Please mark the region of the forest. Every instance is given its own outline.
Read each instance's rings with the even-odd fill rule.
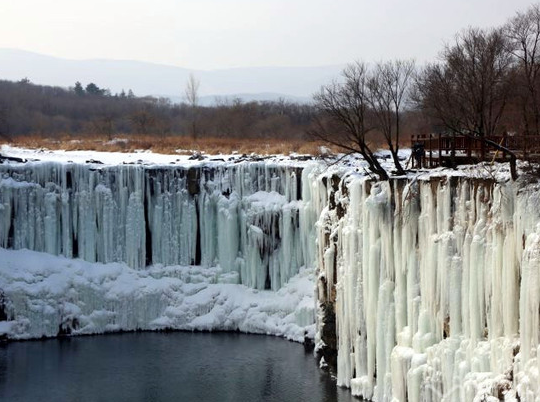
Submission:
[[[121,134],[135,134],[163,136],[172,135],[189,135],[195,137],[231,137],[235,138],[258,137],[274,137],[281,138],[301,136],[314,117],[315,109],[311,105],[290,103],[285,101],[271,102],[244,102],[239,99],[216,99],[215,105],[206,107],[186,103],[174,104],[168,99],[148,96],[138,98],[130,92],[112,95],[107,89],[102,89],[93,83],[88,84],[85,90],[79,82],[72,88],[53,87],[33,84],[26,79],[16,82],[0,81],[0,135],[5,139],[32,134],[51,137],[67,135],[78,136],[94,135],[111,137]]]

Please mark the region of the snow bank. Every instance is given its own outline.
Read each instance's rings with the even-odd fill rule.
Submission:
[[[91,263],[78,259],[70,259],[27,250],[0,250],[0,286],[4,302],[0,307],[8,320],[0,321],[0,335],[12,339],[24,339],[62,335],[96,334],[124,330],[161,330],[170,329],[215,331],[219,330],[236,331],[281,336],[291,340],[302,342],[307,338],[313,338],[315,329],[313,279],[312,270],[303,269],[278,291],[258,290],[232,283],[237,281],[236,274],[227,273],[219,268],[168,266],[153,266],[146,270],[135,270],[122,263]]]

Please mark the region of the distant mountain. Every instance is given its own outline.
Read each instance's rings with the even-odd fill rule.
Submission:
[[[316,67],[262,67],[223,69],[206,71],[202,70],[194,70],[173,66],[126,60],[70,60],[14,49],[0,49],[0,79],[17,80],[27,77],[32,83],[66,87],[73,86],[76,81],[80,81],[83,85],[93,82],[102,88],[108,88],[114,93],[130,89],[138,96],[153,95],[168,97],[174,100],[183,100],[184,88],[191,72],[200,82],[201,103],[211,103],[216,97],[239,98],[246,100],[274,100],[281,98],[288,100],[307,101],[321,86],[338,76],[343,66],[339,65]]]

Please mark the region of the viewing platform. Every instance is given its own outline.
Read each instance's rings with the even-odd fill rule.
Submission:
[[[510,160],[510,155],[506,152],[497,149],[493,146],[484,142],[479,138],[472,138],[464,135],[433,133],[431,134],[411,135],[411,148],[413,152],[412,158],[416,160],[413,163],[417,164],[417,158],[421,158],[422,166],[429,168],[441,166],[455,166],[465,164],[472,164],[484,161],[495,161],[502,162]],[[485,137],[489,140],[506,148],[515,153],[518,159],[539,161],[540,157],[540,136],[534,135],[505,134],[505,135]],[[419,156],[415,159],[415,149],[419,151]]]

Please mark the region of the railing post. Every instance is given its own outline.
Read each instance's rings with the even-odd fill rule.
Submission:
[[[433,154],[432,150],[433,146],[432,141],[432,133],[430,133],[429,136],[429,157],[430,163],[429,161],[430,168],[433,168]]]
[[[525,134],[524,141],[523,140],[524,146],[524,158],[525,160],[528,159],[528,155],[526,154],[528,154],[527,141],[528,143],[527,138],[527,134]]]
[[[442,162],[442,150],[441,137],[441,133],[438,133],[438,146],[439,158],[438,165],[441,166]]]

